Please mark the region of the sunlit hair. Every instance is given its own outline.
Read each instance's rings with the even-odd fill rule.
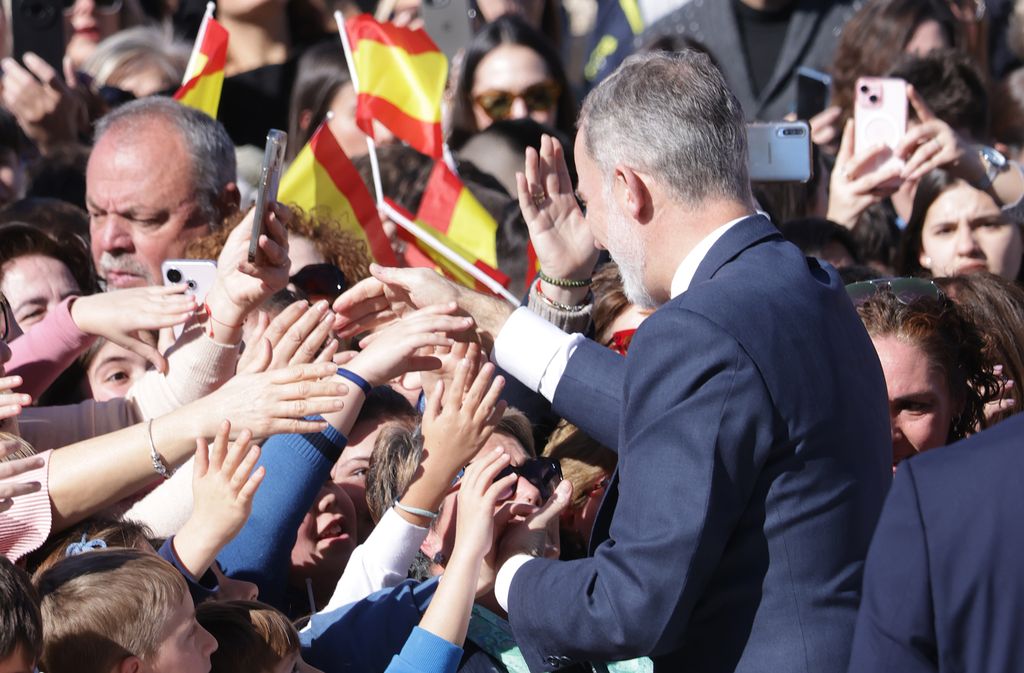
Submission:
[[[40,595],[44,634],[44,650],[40,668],[48,673],[108,673],[127,657],[134,656],[145,662],[154,656],[165,639],[168,620],[189,593],[184,579],[174,567],[154,553],[132,549],[105,549],[64,558],[36,579],[36,585]]]
[[[328,263],[335,265],[343,272],[350,285],[369,276],[369,265],[372,260],[367,244],[344,228],[326,208],[317,208],[308,212],[295,206],[289,206],[293,216],[287,226],[289,233],[308,238]],[[184,256],[190,259],[217,259],[231,231],[243,219],[244,214],[239,213],[226,222],[224,227],[192,241],[187,245]],[[292,268],[291,274],[299,270]]]
[[[274,670],[283,660],[299,651],[300,644],[298,632],[285,615],[271,606],[256,601],[235,600],[231,601],[207,601],[196,607],[196,619],[217,640],[218,648],[211,656],[211,673],[254,673]]]
[[[617,456],[614,452],[599,443],[574,425],[562,420],[551,435],[543,451],[544,456],[559,460],[564,479],[573,483],[573,508],[580,508],[588,499],[592,488],[615,469]]]
[[[984,405],[998,393],[998,383],[983,354],[985,344],[976,327],[962,314],[951,300],[943,296],[935,297],[921,296],[906,302],[888,290],[881,290],[858,305],[857,310],[871,338],[892,337],[921,349],[932,367],[942,373],[955,409],[960,411],[953,417],[946,443],[962,439],[984,425]]]
[[[68,530],[50,537],[42,548],[30,554],[27,561],[29,567],[37,578],[62,559],[75,554],[71,549],[76,545],[82,547],[82,541],[95,543],[101,540],[105,548],[120,548],[153,551],[153,546],[150,541],[154,536],[153,532],[143,523],[131,520],[124,520],[107,517],[92,517]]]
[[[1024,289],[1017,283],[989,273],[976,273],[934,280],[943,290],[977,326],[985,342],[984,353],[987,367],[1003,366],[1003,377],[1016,382],[1009,395],[1014,404],[1007,411],[1007,416],[1024,410],[1024,391],[1016,383],[1024,380]]]

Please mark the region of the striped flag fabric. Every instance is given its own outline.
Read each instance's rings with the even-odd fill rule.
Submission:
[[[404,253],[406,266],[432,268],[458,283],[476,290],[497,294],[446,257],[403,227],[398,227],[398,236],[408,244]],[[390,199],[385,197],[387,207],[403,217],[429,230],[438,240],[460,256],[468,263],[472,265],[502,286],[507,288],[510,280],[505,274],[474,256],[449,237],[435,230],[429,223],[417,218]]]
[[[278,201],[299,206],[308,212],[317,207],[328,209],[345,229],[366,240],[371,254],[377,263],[387,266],[397,266],[398,262],[380,220],[376,205],[355,167],[340,146],[327,124],[323,122],[288,168],[282,177],[278,193]]]
[[[373,120],[378,121],[416,150],[434,158],[442,158],[441,102],[448,75],[448,61],[424,30],[406,28],[378,22],[369,14],[364,14],[348,21],[346,25],[358,85],[356,123],[368,136],[373,137]]]
[[[472,259],[479,259],[491,267],[497,267],[496,238],[498,225],[495,220],[443,161],[437,161],[429,178],[417,214],[417,219],[427,223],[472,255]]]
[[[172,97],[185,105],[202,111],[216,120],[224,80],[226,59],[229,36],[228,31],[213,18],[211,5],[203,20],[191,55],[186,70],[182,85]]]

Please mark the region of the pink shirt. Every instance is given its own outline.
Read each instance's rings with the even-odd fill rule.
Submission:
[[[26,333],[9,343],[12,356],[5,368],[7,375],[20,375],[25,383],[15,392],[30,394],[35,399],[45,391],[67,367],[95,341],[96,337],[86,334],[78,329],[71,316],[70,306],[76,297],[68,297],[54,310],[49,313]]]
[[[39,454],[44,460],[44,466],[10,479],[0,481],[0,483],[11,482],[19,483],[36,481],[41,484],[41,489],[35,493],[14,497],[12,508],[0,513],[0,554],[14,562],[29,553],[36,550],[45,542],[51,531],[52,515],[48,487],[48,477],[49,461],[53,451],[47,451]]]

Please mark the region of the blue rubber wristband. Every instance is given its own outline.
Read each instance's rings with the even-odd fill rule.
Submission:
[[[337,375],[346,379],[354,383],[361,388],[365,396],[369,396],[372,389],[371,385],[367,381],[357,374],[347,369],[341,368],[337,368]]]

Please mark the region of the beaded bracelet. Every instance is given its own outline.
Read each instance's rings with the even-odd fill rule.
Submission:
[[[572,313],[577,313],[586,309],[591,303],[593,296],[592,291],[588,293],[583,303],[578,305],[569,305],[554,301],[544,294],[541,287],[541,280],[538,280],[535,288],[538,297],[548,306],[557,310]]]
[[[538,270],[538,277],[543,281],[554,286],[566,288],[578,288],[590,286],[592,283],[592,279],[579,280],[555,278],[549,276],[542,271],[544,270]]]

